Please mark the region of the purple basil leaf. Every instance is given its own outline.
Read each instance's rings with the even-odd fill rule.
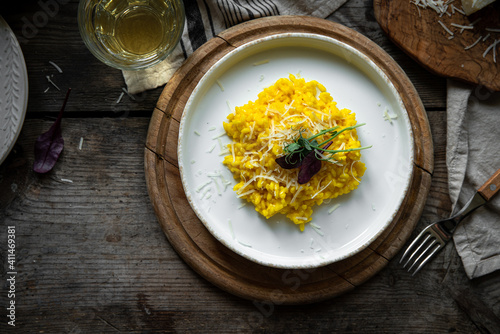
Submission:
[[[313,150],[305,156],[305,157],[302,161],[299,172],[298,177],[298,183],[301,184],[307,183],[314,175],[320,171],[321,167],[321,160],[316,159],[316,154],[315,150]]]
[[[331,141],[326,144],[325,145],[323,148],[324,150],[328,149],[328,148],[332,143],[332,141]]]
[[[38,137],[35,143],[35,159],[33,167],[34,171],[38,173],[47,173],[54,167],[64,147],[64,141],[62,137],[61,122],[62,117],[71,89],[69,87],[63,105],[56,120],[49,130]]]
[[[300,152],[293,152],[295,153],[288,154],[275,159],[275,160],[280,166],[281,167],[285,169],[291,169],[299,167],[302,163],[302,161],[300,158]]]

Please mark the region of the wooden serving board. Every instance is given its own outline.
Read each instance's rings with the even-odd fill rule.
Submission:
[[[158,101],[151,120],[145,150],[145,170],[149,194],[160,224],[170,243],[187,264],[203,277],[222,289],[243,298],[280,304],[298,304],[315,302],[334,297],[346,292],[361,284],[381,270],[400,249],[410,236],[422,212],[429,190],[433,168],[433,151],[431,135],[425,110],[413,86],[401,68],[378,46],[360,34],[339,24],[311,17],[284,16],[258,19],[241,24],[225,31],[202,46],[185,62],[165,87]],[[211,66],[229,52],[242,45],[263,37],[288,32],[300,32],[320,34],[337,39],[361,51],[383,69],[401,95],[410,117],[415,139],[415,166],[410,188],[402,205],[390,226],[365,250],[347,259],[319,268],[304,270],[292,270],[271,268],[254,263],[232,252],[212,236],[192,210],[183,190],[177,159],[177,147],[179,123],[186,103],[198,82]]]
[[[500,11],[492,5],[468,17],[449,7],[448,11],[452,16],[445,14],[441,16],[433,9],[416,7],[410,0],[393,1],[389,0],[374,0],[374,11],[376,19],[381,27],[393,42],[425,68],[434,73],[444,77],[456,79],[476,85],[480,85],[494,91],[500,91],[500,55],[497,48],[494,55],[493,48],[485,54],[488,48],[496,39],[500,39],[500,32],[487,31],[492,28],[500,29]],[[473,22],[474,29],[463,29],[453,25],[470,26]],[[461,9],[460,1],[456,0],[450,4]],[[454,34],[450,35],[443,27],[441,23]],[[476,41],[480,42],[471,47]],[[488,38],[484,40],[488,34]]]

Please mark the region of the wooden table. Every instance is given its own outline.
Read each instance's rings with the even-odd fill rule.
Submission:
[[[472,281],[467,278],[453,244],[449,245],[423,270],[413,278],[399,265],[397,256],[381,271],[362,285],[334,299],[303,306],[286,306],[242,299],[225,292],[203,279],[186,264],[171,247],[158,223],[147,193],[144,171],[144,147],[150,118],[162,87],[116,102],[125,86],[121,72],[102,64],[93,57],[81,41],[76,21],[77,1],[59,4],[54,15],[48,15],[36,0],[20,2],[2,13],[19,40],[27,63],[30,91],[27,118],[15,148],[0,168],[0,239],[2,279],[1,309],[8,307],[7,226],[16,226],[16,327],[9,326],[3,310],[0,332],[36,333],[173,332],[225,333],[242,332],[291,333],[305,332],[430,333],[500,333],[500,271]],[[376,42],[396,60],[409,76],[424,103],[431,127],[435,152],[435,166],[430,194],[414,235],[426,225],[450,214],[445,158],[446,138],[446,81],[424,70],[401,51],[385,36],[375,20],[371,0],[351,0],[327,19],[349,26]],[[73,88],[63,121],[64,151],[54,170],[45,176],[32,172],[34,140],[53,123],[68,87]],[[47,18],[29,31],[26,24],[37,18]],[[47,74],[60,88],[60,92],[47,82]],[[49,60],[63,68],[63,73],[57,72]]]

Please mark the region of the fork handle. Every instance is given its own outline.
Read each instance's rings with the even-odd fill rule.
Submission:
[[[499,190],[500,192],[500,169],[498,169],[491,178],[487,180],[485,184],[478,189],[478,191],[487,201],[491,199]]]

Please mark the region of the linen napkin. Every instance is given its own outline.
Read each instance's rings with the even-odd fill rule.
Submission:
[[[500,167],[500,93],[491,91],[481,86],[473,86],[449,79],[447,83],[447,159],[449,192],[454,211],[457,212],[474,194]],[[453,237],[456,248],[462,260],[467,275],[470,279],[479,277],[500,269],[500,194],[491,199],[489,203],[475,211],[460,224]]]
[[[216,0],[194,1],[184,1],[186,16],[185,26],[181,40],[174,51],[160,64],[143,70],[133,71],[123,71],[123,75],[129,94],[135,94],[164,85],[171,77],[189,55],[208,40],[214,37],[222,31],[239,23],[256,18],[277,15],[305,15],[326,18],[348,0],[223,0]]]

